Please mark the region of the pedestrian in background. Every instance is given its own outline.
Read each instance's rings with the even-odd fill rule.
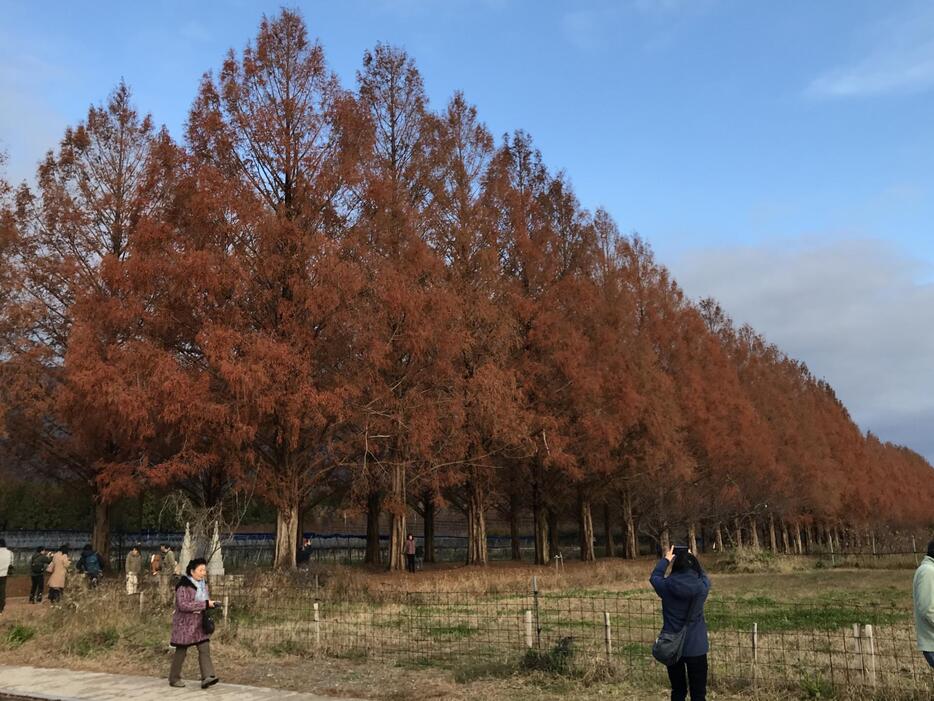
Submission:
[[[101,555],[92,548],[91,544],[86,544],[83,549],[76,567],[77,571],[84,574],[90,588],[96,588],[100,581],[103,571],[103,559]]]
[[[31,587],[29,601],[31,603],[40,604],[42,600],[43,596],[45,576],[52,559],[46,547],[40,545],[37,549],[30,562]]]
[[[50,574],[48,582],[49,596],[50,603],[57,603],[61,600],[66,584],[67,575],[71,562],[68,554],[70,549],[68,544],[63,544],[56,553],[53,554],[51,562],[47,570]]]
[[[6,596],[6,588],[7,578],[13,571],[12,556],[12,552],[6,547],[6,543],[4,539],[0,538],[0,614],[2,614],[5,608]]]
[[[130,552],[127,556],[125,565],[126,575],[126,590],[128,595],[136,595],[139,591],[139,580],[142,570],[142,558],[139,544],[133,546]]]
[[[416,552],[416,543],[413,535],[408,533],[406,541],[406,559],[407,571],[414,574],[416,570],[415,566]]]

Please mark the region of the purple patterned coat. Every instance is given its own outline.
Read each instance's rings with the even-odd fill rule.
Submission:
[[[171,636],[171,645],[177,647],[185,647],[209,640],[210,636],[203,631],[202,618],[203,612],[207,607],[207,601],[196,601],[196,588],[186,577],[182,577],[175,591],[175,611],[173,616]]]

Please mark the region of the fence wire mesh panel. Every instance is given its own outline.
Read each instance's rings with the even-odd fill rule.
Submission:
[[[219,639],[255,650],[279,654],[320,655],[454,666],[482,661],[520,665],[543,656],[562,657],[587,665],[606,664],[627,679],[659,686],[667,685],[666,669],[653,660],[650,650],[661,625],[660,601],[644,592],[523,592],[488,594],[441,591],[408,592],[396,590],[342,591],[309,578],[302,583],[266,584],[230,574],[210,582],[211,596],[223,606],[215,615]],[[711,649],[708,655],[710,683],[714,688],[787,690],[791,699],[807,693],[813,698],[826,698],[833,694],[854,699],[934,699],[934,674],[916,647],[913,615],[909,607],[856,605],[843,600],[784,603],[761,597],[729,600],[711,599],[704,607]],[[131,611],[138,605],[139,617],[165,628],[172,611],[172,591],[152,581],[129,599]],[[113,581],[93,596],[127,601]]]

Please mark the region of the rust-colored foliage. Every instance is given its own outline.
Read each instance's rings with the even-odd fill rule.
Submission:
[[[497,142],[461,93],[433,113],[413,59],[400,49],[382,44],[365,53],[354,92],[341,86],[300,15],[288,10],[262,21],[255,41],[227,57],[218,76],[205,75],[191,108],[184,145],[137,113],[124,84],[65,136],[40,165],[35,190],[0,182],[0,434],[27,469],[84,479],[98,508],[94,542],[105,551],[109,505],[144,488],[184,489],[206,506],[221,503],[235,490],[254,492],[278,511],[276,566],[292,567],[303,511],[326,498],[348,509],[391,514],[390,568],[401,569],[407,515],[413,507],[429,521],[436,505],[453,504],[467,515],[470,564],[486,563],[486,513],[494,507],[510,517],[517,558],[519,512],[532,513],[538,563],[548,562],[563,517],[578,521],[583,559],[594,558],[594,506],[601,506],[607,533],[623,525],[626,556],[634,556],[639,532],[663,541],[676,531],[715,540],[798,548],[803,532],[822,538],[841,526],[856,532],[880,523],[899,528],[930,525],[934,472],[918,454],[861,433],[830,387],[749,327],[737,328],[714,300],[689,301],[641,237],[620,235],[608,213],[582,209],[565,174],[550,172],[528,134],[518,130]]]

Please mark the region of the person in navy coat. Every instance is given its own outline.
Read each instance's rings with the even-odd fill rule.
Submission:
[[[672,688],[671,701],[686,701],[689,688],[691,701],[705,701],[708,665],[707,654],[709,647],[707,629],[703,613],[703,606],[712,584],[694,554],[686,548],[676,548],[672,545],[657,564],[650,577],[650,582],[662,601],[663,631],[677,632],[687,625],[681,659],[667,668]],[[697,598],[696,613],[691,621],[686,620],[693,601]],[[670,563],[671,573],[665,576]]]

